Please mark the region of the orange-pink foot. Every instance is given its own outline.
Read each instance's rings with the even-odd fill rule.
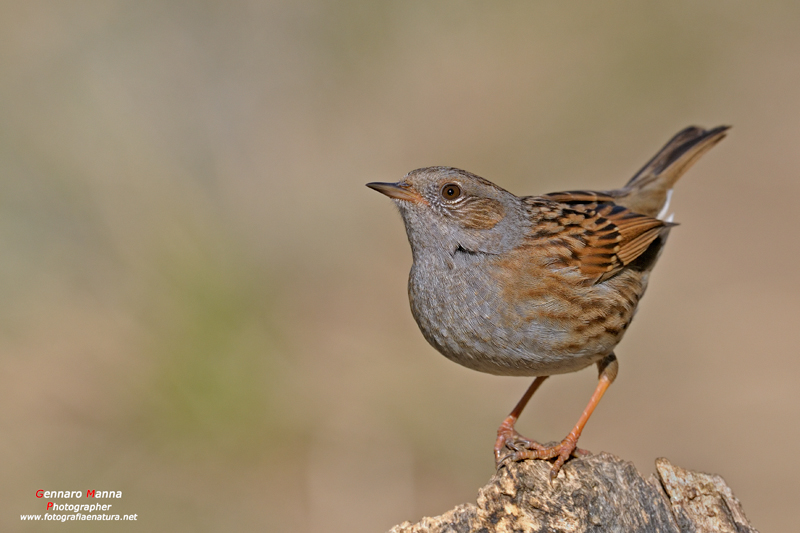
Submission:
[[[589,451],[577,448],[577,440],[572,435],[568,435],[564,440],[554,446],[544,446],[521,435],[512,428],[505,428],[501,427],[498,431],[498,437],[495,447],[495,453],[496,465],[498,469],[512,462],[517,462],[529,459],[555,460],[550,472],[551,481],[556,478],[562,466],[572,456],[579,457],[590,455]],[[501,452],[509,450],[504,456]]]
[[[517,432],[513,426],[504,422],[498,430],[494,450],[496,466],[499,469],[508,457],[511,450],[512,453],[530,450],[545,451],[546,447],[531,439],[526,438]]]

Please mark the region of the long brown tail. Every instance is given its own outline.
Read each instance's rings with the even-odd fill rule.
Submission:
[[[623,188],[607,192],[615,198],[617,204],[624,206],[635,212],[656,218],[667,202],[669,192],[680,177],[704,154],[725,137],[729,126],[720,126],[710,130],[692,126],[679,132],[638,172],[630,180]]]

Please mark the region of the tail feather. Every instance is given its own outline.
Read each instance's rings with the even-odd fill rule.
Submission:
[[[721,126],[708,130],[693,126],[685,129],[677,134],[638,172],[630,179],[624,188],[607,192],[615,198],[615,203],[626,207],[635,212],[653,217],[659,217],[665,211],[670,191],[679,178],[705,153],[725,137],[729,126]]]

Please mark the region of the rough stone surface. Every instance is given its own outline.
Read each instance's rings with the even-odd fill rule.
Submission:
[[[758,533],[748,523],[740,504],[721,477],[688,471],[671,465],[666,459],[658,459],[656,464],[659,477],[644,479],[632,464],[609,454],[602,454],[569,461],[552,484],[549,480],[550,463],[536,460],[514,463],[496,473],[480,491],[476,504],[461,505],[437,517],[427,517],[415,524],[405,522],[394,527],[389,533],[489,533],[580,532],[703,533],[709,532]]]
[[[667,459],[659,458],[655,463],[663,487],[670,502],[674,514],[683,531],[691,531],[699,533],[713,532],[726,533],[756,533],[755,529],[749,525],[740,503],[720,476],[689,471],[672,465]]]

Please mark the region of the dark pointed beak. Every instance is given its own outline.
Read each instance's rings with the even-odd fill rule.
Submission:
[[[408,185],[402,182],[394,183],[371,182],[365,185],[393,199],[415,202],[421,202],[422,200],[421,196]]]

